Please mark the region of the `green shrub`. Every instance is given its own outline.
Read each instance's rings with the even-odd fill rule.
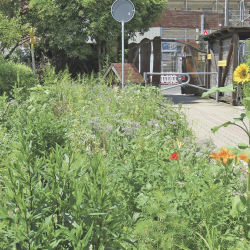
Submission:
[[[22,87],[30,87],[34,85],[34,81],[33,74],[32,70],[27,66],[20,64],[4,60],[4,59],[0,58],[0,95],[1,95],[5,92],[9,95],[11,94],[11,90],[15,87],[13,86]]]

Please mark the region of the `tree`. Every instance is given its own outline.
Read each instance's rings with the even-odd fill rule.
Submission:
[[[30,25],[26,18],[27,10],[27,1],[21,0],[1,0],[0,5],[0,50],[9,49],[9,54],[5,57],[7,58],[14,52],[17,47],[27,41],[28,41],[29,37],[28,36],[30,28]]]
[[[30,7],[37,15],[32,24],[37,27],[37,33],[42,37],[42,43],[52,50],[59,49],[64,49],[69,57],[78,57],[85,60],[87,57],[96,53],[92,46],[86,42],[91,38],[93,42],[96,41],[98,54],[99,66],[99,72],[102,68],[104,59],[106,55],[111,53],[111,48],[118,45],[117,42],[120,38],[121,34],[121,24],[113,19],[111,12],[111,8],[113,0],[40,0],[31,0]],[[155,22],[160,19],[160,15],[166,7],[167,0],[133,0],[136,11],[134,18],[125,24],[126,39],[132,36],[137,32],[144,33]]]

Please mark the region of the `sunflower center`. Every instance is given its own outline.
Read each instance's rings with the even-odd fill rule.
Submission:
[[[246,78],[246,74],[247,76],[246,71],[247,70],[242,70],[240,76],[242,79]]]

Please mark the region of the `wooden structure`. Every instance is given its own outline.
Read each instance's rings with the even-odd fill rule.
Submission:
[[[204,41],[208,41],[207,72],[219,72],[219,86],[222,87],[229,85],[233,82],[233,73],[235,69],[238,65],[239,44],[241,40],[245,40],[250,37],[250,27],[225,27],[223,28],[203,37]],[[231,103],[236,106],[236,93],[226,92],[228,93],[220,93],[220,99]],[[216,87],[216,74],[206,76],[206,84],[207,88]]]
[[[124,63],[124,82],[129,83],[127,82],[138,83],[143,83],[145,82],[142,76],[137,69],[134,64],[130,63]],[[110,82],[115,85],[120,83],[122,80],[122,63],[112,63],[103,76],[102,79],[109,79]]]

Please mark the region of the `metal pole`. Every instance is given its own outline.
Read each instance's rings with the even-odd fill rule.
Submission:
[[[124,87],[124,21],[122,21],[122,90]]]
[[[228,14],[229,8],[229,0],[225,0],[225,18],[224,25],[225,27],[229,26],[229,12]]]
[[[139,73],[141,73],[141,47],[139,47]]]
[[[32,43],[31,46],[31,51],[32,61],[32,65],[33,71],[34,79],[36,79],[35,66],[34,50],[34,46]]]
[[[143,75],[143,77],[145,81],[145,86],[147,86],[147,72],[144,72]]]
[[[201,15],[201,34],[204,34],[204,15]]]

